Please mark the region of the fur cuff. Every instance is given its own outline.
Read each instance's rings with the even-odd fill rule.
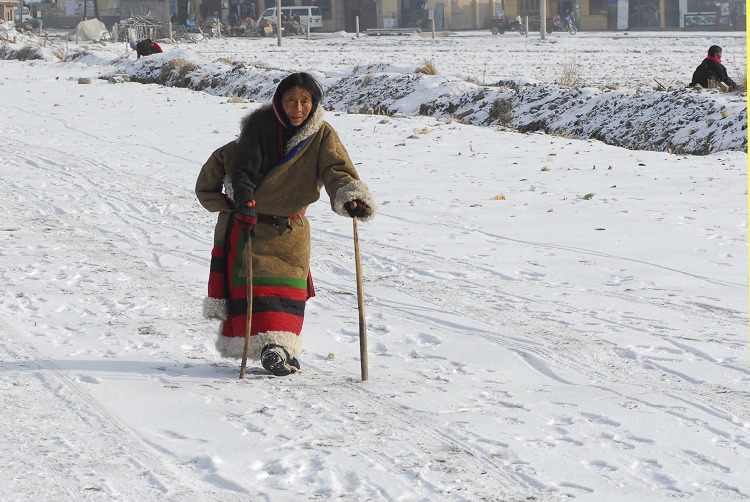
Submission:
[[[291,357],[296,357],[301,353],[302,343],[302,337],[291,332],[273,331],[258,334],[250,337],[250,344],[249,359],[259,361],[263,347],[271,343],[279,345],[285,348]],[[219,333],[215,346],[221,357],[228,358],[241,359],[243,355],[245,338],[241,336],[233,337],[227,337],[222,335],[223,323],[219,328]]]
[[[231,337],[227,337],[222,334],[223,330],[223,321],[219,327],[219,331],[215,346],[220,356],[224,358],[238,359],[242,359],[244,351],[244,346],[245,338],[241,336]]]
[[[365,216],[359,218],[360,221],[368,221],[373,218],[377,210],[377,206],[366,184],[360,180],[354,180],[339,189],[336,193],[335,199],[332,202],[332,208],[338,214],[344,216],[349,217],[349,213],[345,209],[344,205],[355,199],[359,199],[368,206],[367,212]]]
[[[228,318],[228,304],[226,299],[222,299],[209,297],[205,297],[203,304],[203,316],[208,319],[217,319],[223,321]]]

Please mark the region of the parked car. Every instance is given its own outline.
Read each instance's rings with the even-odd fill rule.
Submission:
[[[294,20],[306,28],[309,25],[311,29],[320,28],[323,26],[322,17],[322,13],[319,7],[315,6],[281,6],[282,22],[286,19]],[[269,20],[273,23],[277,23],[276,7],[265,9],[258,20],[258,25],[263,27],[263,21]]]
[[[15,21],[23,23],[24,22],[28,22],[32,20],[32,17],[30,13],[30,8],[25,6],[16,9],[15,17]]]

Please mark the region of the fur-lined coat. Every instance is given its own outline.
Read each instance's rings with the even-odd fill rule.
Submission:
[[[204,306],[204,315],[223,321],[216,347],[223,357],[241,357],[244,345],[246,303],[233,311],[241,299],[233,297],[233,290],[237,289],[237,296],[245,294],[240,283],[233,284],[242,255],[237,246],[242,237],[233,222],[234,198],[239,193],[246,200],[248,189],[260,216],[252,240],[253,266],[253,285],[262,293],[266,284],[299,284],[309,279],[310,225],[304,213],[308,205],[319,200],[321,187],[329,194],[332,210],[343,216],[349,216],[344,206],[351,200],[360,199],[368,205],[367,214],[359,219],[366,222],[375,215],[376,205],[367,186],[361,181],[347,152],[335,131],[323,118],[323,108],[318,106],[312,117],[288,142],[284,151],[279,151],[280,137],[278,121],[270,104],[251,112],[244,120],[240,138],[217,149],[202,167],[195,189],[199,201],[208,211],[219,212],[212,255],[211,275],[223,273],[220,286],[215,276],[209,280],[209,294]],[[270,342],[284,346],[293,358],[301,352],[301,321],[304,315],[304,301],[299,298],[280,298],[273,291],[266,297],[254,296],[250,358],[259,359],[262,348]],[[286,323],[293,318],[300,322]]]

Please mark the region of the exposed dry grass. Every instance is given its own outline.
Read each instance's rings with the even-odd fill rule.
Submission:
[[[427,75],[437,75],[438,72],[432,61],[425,61],[425,62],[422,67],[415,68],[417,73],[421,73]]]
[[[178,58],[169,61],[165,68],[168,68],[169,73],[175,73],[178,79],[183,79],[190,73],[199,69],[197,65],[184,59]]]
[[[562,65],[562,72],[556,83],[563,87],[577,87],[583,83],[582,71],[581,66],[577,58],[567,59]]]
[[[737,77],[733,79],[737,84],[737,90],[743,92],[747,91],[747,66],[738,66],[735,61],[734,66],[734,73]]]

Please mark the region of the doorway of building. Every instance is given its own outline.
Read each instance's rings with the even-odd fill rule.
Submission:
[[[434,15],[435,31],[442,31],[444,28],[444,17],[445,3],[436,3],[434,11]]]
[[[425,8],[426,0],[400,0],[400,14],[399,25],[402,27],[415,27],[423,30],[427,30],[427,22],[428,12]]]
[[[659,6],[659,0],[630,0],[629,5],[629,25],[630,29],[651,29],[660,27],[660,18],[661,14]]]
[[[616,2],[609,1],[607,5],[607,30],[617,30],[618,5]]]
[[[574,17],[573,12],[573,2],[566,0],[560,0],[557,4],[558,9],[556,13],[548,13],[548,15],[558,15],[563,16],[567,14],[571,14],[571,17]]]
[[[680,0],[664,0],[664,4],[665,27],[670,28],[679,28],[680,24],[680,17],[679,4]]]
[[[344,27],[345,31],[352,33],[356,31],[356,18],[359,17],[359,27],[360,31],[377,28],[377,9],[376,0],[347,0],[344,4],[345,25]]]
[[[216,16],[221,21],[221,0],[204,0],[200,5],[200,13],[204,20],[211,16]]]

